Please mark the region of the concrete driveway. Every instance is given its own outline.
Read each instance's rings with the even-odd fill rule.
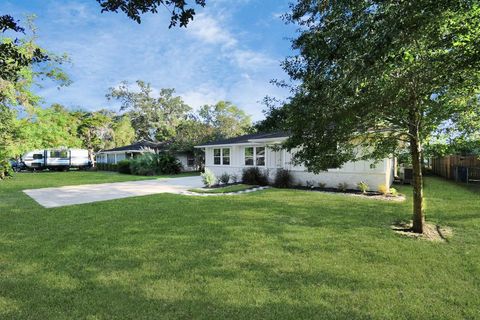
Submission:
[[[32,198],[44,207],[49,208],[88,203],[100,201],[147,195],[163,193],[170,193],[179,194],[183,193],[189,189],[203,187],[201,177],[197,176],[192,177],[170,178],[151,180],[134,181],[113,183],[95,184],[68,186],[61,187],[23,190],[23,192]]]

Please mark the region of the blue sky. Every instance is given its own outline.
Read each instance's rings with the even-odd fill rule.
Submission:
[[[150,82],[155,89],[172,88],[193,108],[223,100],[231,101],[252,115],[254,120],[262,119],[262,106],[259,102],[266,94],[284,99],[289,92],[268,83],[272,79],[287,79],[279,64],[286,56],[292,54],[288,37],[294,36],[294,27],[283,23],[279,16],[288,10],[288,1],[272,0],[208,0],[206,8],[198,10],[194,21],[186,28],[168,29],[169,13],[161,11],[157,15],[148,14],[144,16],[140,25],[129,19],[122,13],[100,13],[100,8],[95,0],[24,0],[1,0],[0,12],[24,21],[27,14],[35,14],[40,44],[54,53],[67,53],[73,62],[65,68],[73,83],[69,87],[58,90],[55,86],[48,84],[35,90],[45,99],[45,106],[55,102],[74,108],[79,107],[90,110],[105,108],[118,109],[118,104],[104,98],[108,88],[117,86],[123,79],[132,82],[138,79]]]

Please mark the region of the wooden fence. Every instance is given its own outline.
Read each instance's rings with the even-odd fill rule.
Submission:
[[[431,158],[431,167],[434,174],[450,179],[458,181],[469,182],[480,182],[480,156],[448,156],[440,158]]]

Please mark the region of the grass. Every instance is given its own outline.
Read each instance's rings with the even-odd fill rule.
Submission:
[[[453,227],[454,237],[447,243],[437,243],[400,237],[388,229],[392,221],[410,219],[411,189],[403,186],[398,189],[409,197],[405,204],[296,190],[271,189],[236,197],[193,197],[163,194],[50,209],[42,208],[20,190],[28,188],[136,179],[140,177],[85,172],[44,174],[19,174],[12,180],[0,183],[0,319],[9,319],[334,319],[480,319],[480,188],[462,186],[436,178],[426,179],[426,211],[429,221]]]
[[[234,185],[210,189],[191,189],[187,191],[198,193],[215,193],[213,194],[222,193],[226,193],[242,191],[250,189],[254,187],[256,187],[255,186],[244,184],[236,184]]]

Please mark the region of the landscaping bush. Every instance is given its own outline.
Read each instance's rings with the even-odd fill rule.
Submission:
[[[242,173],[242,182],[246,184],[253,185],[261,185],[263,186],[268,185],[268,177],[257,167],[252,167],[250,168],[244,169]]]
[[[387,195],[389,191],[389,188],[384,184],[382,184],[378,186],[378,191],[384,195]]]
[[[315,181],[311,180],[307,180],[306,183],[307,188],[313,189],[315,185]]]
[[[124,174],[131,174],[130,164],[130,160],[125,159],[118,162],[117,167],[118,172]]]
[[[178,159],[173,155],[169,153],[161,153],[163,154],[159,154],[155,155],[157,160],[158,169],[158,173],[161,174],[177,174],[181,172],[182,170],[182,165]]]
[[[3,180],[7,178],[12,177],[13,173],[13,170],[9,161],[7,160],[1,160],[0,163],[0,180]]]
[[[348,188],[348,183],[344,182],[345,183],[339,183],[337,187],[338,189],[339,190],[343,192],[346,192]]]
[[[358,189],[363,193],[366,193],[369,187],[367,183],[363,181],[362,181],[357,184]]]
[[[117,171],[118,166],[116,165],[118,164],[104,163],[96,163],[96,168],[97,170],[106,171]]]
[[[396,197],[398,196],[398,192],[397,189],[393,188],[390,188],[389,192],[392,196]]]
[[[325,188],[327,184],[322,182],[318,182],[318,187],[321,189],[325,189]]]
[[[206,187],[211,187],[216,184],[217,179],[216,178],[213,172],[207,168],[206,168],[204,173],[201,174],[202,181]]]
[[[149,176],[157,174],[156,173],[157,167],[156,162],[154,158],[155,155],[151,153],[146,153],[142,155],[135,158],[130,161],[130,167],[132,174],[139,175]]]
[[[233,183],[237,183],[238,181],[238,176],[236,174],[232,174],[230,177],[230,178],[232,182]]]
[[[278,188],[290,188],[293,184],[293,177],[290,171],[288,170],[282,169],[278,169],[275,175],[274,182],[274,186]]]
[[[218,180],[223,184],[228,184],[228,183],[230,180],[230,175],[227,173],[223,173],[219,178]]]
[[[182,166],[180,162],[172,155],[167,153],[156,154],[152,153],[146,153],[131,160],[130,161],[130,167],[131,173],[138,175],[142,175],[149,176],[159,174],[177,174],[181,172]]]

